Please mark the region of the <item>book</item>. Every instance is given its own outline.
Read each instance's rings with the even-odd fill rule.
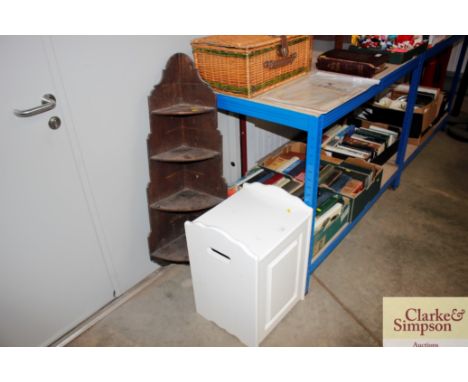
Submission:
[[[342,140],[343,137],[347,135],[351,135],[354,131],[356,126],[352,125],[334,125],[323,133],[322,138],[322,146],[333,143],[331,142],[335,140],[335,143]]]
[[[371,130],[367,128],[360,128],[356,129],[356,135],[361,136],[365,139],[367,139],[371,138],[375,141],[382,143],[385,143],[385,146],[388,147],[389,140],[389,136],[376,131]]]
[[[344,155],[344,156],[360,158],[365,160],[369,158],[370,154],[369,153],[347,147],[345,147],[341,145],[333,146],[329,146],[327,145],[324,149],[331,152]]]
[[[332,193],[325,198],[320,204],[317,204],[316,212],[316,216],[319,216],[328,211],[332,206],[338,202],[339,196],[336,194]]]
[[[300,182],[304,183],[305,181],[305,171],[306,170],[302,171],[293,178]]]
[[[328,186],[334,191],[338,193],[340,193],[342,189],[343,188],[344,188],[347,182],[352,179],[349,175],[342,173],[333,183]]]
[[[366,139],[362,136],[356,135],[358,134],[354,134],[348,139],[355,142],[360,142],[365,145],[372,148],[376,151],[376,155],[379,155],[385,151],[385,145],[384,143],[380,143],[370,140]]]
[[[356,141],[351,138],[347,139],[345,139],[340,145],[340,147],[344,147],[364,152],[364,153],[368,153],[370,158],[372,159],[377,155],[377,151],[362,141]]]
[[[283,177],[273,184],[274,185],[281,188],[286,185],[290,182],[292,181],[286,177],[283,176]]]
[[[316,218],[314,228],[314,233],[315,233],[321,230],[324,226],[328,224],[328,222],[333,220],[338,217],[341,213],[343,208],[343,204],[337,202],[329,209],[324,213]]]
[[[355,133],[357,134],[353,134],[353,138],[356,139],[360,139],[365,140],[371,142],[377,143],[382,145],[383,144],[386,149],[387,145],[387,139],[382,137],[377,137],[366,135]]]
[[[319,188],[318,191],[317,197],[317,201],[316,203],[318,208],[328,199],[336,195],[334,192],[326,188]]]
[[[297,160],[293,162],[290,166],[287,167],[282,170],[282,173],[290,175],[291,172],[295,170],[298,166],[305,166],[305,161],[301,160],[298,158]]]
[[[298,190],[302,187],[304,187],[302,183],[292,180],[289,181],[289,182],[284,185],[281,186],[284,190],[292,194]]]
[[[365,77],[371,77],[377,73],[385,69],[386,65],[385,64],[388,60],[388,54],[385,52],[357,51],[342,49],[333,49],[320,55],[317,60],[317,69],[347,74]]]
[[[284,176],[280,174],[276,173],[272,176],[264,180],[262,183],[267,185],[274,184],[281,179],[285,177]]]
[[[285,170],[285,173],[290,176],[293,177],[297,176],[300,173],[304,171],[305,171],[305,161],[300,161],[294,168],[288,169]]]
[[[330,165],[327,165],[320,171],[319,176],[319,183],[318,181],[319,186],[322,185],[329,185],[333,183],[341,174],[342,172],[334,166]]]
[[[279,170],[285,163],[289,161],[289,159],[284,157],[280,155],[278,155],[270,160],[266,166],[268,169],[274,170],[280,172],[280,170]]]
[[[291,193],[291,194],[300,198],[303,199],[304,195],[304,186],[302,183],[301,187],[300,187]]]
[[[366,128],[361,128],[363,127],[356,129],[356,133],[363,135],[367,135],[373,137],[379,137],[384,139],[387,141],[388,141],[389,135],[372,129]]]
[[[374,174],[374,170],[369,168],[361,167],[354,164],[351,164],[345,161],[339,166],[345,170],[352,171],[355,178],[358,174],[362,175],[360,179],[364,182],[364,188],[368,188],[372,182]]]
[[[243,184],[247,182],[253,178],[259,175],[264,173],[265,171],[264,169],[257,166],[255,166],[255,167],[248,171],[247,174],[242,177],[235,182],[235,183],[228,187],[228,193],[227,191],[228,196],[232,196],[235,193],[240,189],[241,189]]]
[[[296,156],[294,156],[289,159],[285,161],[279,166],[278,167],[276,171],[280,172],[284,172],[284,171],[292,166],[294,167],[296,165],[300,162],[300,159]]]
[[[364,189],[364,185],[362,181],[355,179],[350,179],[341,190],[341,193],[346,195],[353,196],[354,196],[360,192]]]
[[[257,182],[264,183],[270,178],[277,174],[273,171],[265,169],[263,169],[263,172],[248,180],[247,183],[252,183]]]
[[[395,143],[398,138],[399,134],[396,132],[383,128],[374,125],[370,125],[368,129],[379,133],[384,134],[389,136],[389,139],[388,146],[390,146],[394,143]]]

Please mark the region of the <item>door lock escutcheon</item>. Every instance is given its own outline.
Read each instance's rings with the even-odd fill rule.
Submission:
[[[50,128],[54,130],[58,129],[61,125],[61,121],[59,117],[55,116],[54,116],[50,118],[48,124]]]

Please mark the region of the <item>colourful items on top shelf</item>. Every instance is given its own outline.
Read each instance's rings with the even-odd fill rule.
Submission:
[[[427,36],[419,35],[353,35],[351,41],[350,50],[361,49],[368,49],[378,51],[384,51],[389,53],[389,62],[393,64],[400,64],[425,51],[428,44]]]
[[[391,52],[405,52],[415,48],[425,43],[424,36],[420,35],[352,35],[351,45],[367,48],[379,49]]]

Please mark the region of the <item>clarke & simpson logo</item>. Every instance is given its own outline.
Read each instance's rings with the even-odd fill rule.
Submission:
[[[386,297],[383,301],[383,346],[468,346],[468,318],[466,318],[466,312],[468,308],[468,297],[459,298],[451,297],[444,298],[440,297],[425,297],[421,298],[413,297]]]
[[[403,318],[395,318],[393,330],[397,332],[415,332],[422,336],[423,336],[428,332],[451,332],[454,324],[464,319],[465,309],[459,309],[455,308],[450,311],[452,312],[443,312],[436,308],[433,312],[425,312],[418,308],[411,308],[407,309]]]

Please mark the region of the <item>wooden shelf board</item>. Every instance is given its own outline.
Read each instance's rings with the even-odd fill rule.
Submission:
[[[176,212],[185,212],[198,211],[210,208],[220,203],[223,199],[206,193],[204,192],[188,188],[185,188],[180,191],[152,204],[151,208],[163,211]]]
[[[179,103],[166,107],[155,109],[151,111],[152,114],[163,115],[193,115],[207,113],[215,110],[215,107],[208,106],[204,105],[193,104],[187,103]]]
[[[395,164],[387,162],[383,165],[383,172],[381,184],[383,186],[395,173],[398,169],[398,168]]]
[[[405,162],[417,149],[418,147],[419,146],[408,143],[405,154]]]
[[[164,261],[181,263],[185,263],[189,262],[188,252],[185,235],[183,234],[159,249],[150,254],[153,260],[160,260]]]
[[[209,159],[219,155],[219,152],[213,150],[193,147],[182,145],[167,151],[154,155],[149,158],[152,160],[166,162],[188,162],[199,161]]]

